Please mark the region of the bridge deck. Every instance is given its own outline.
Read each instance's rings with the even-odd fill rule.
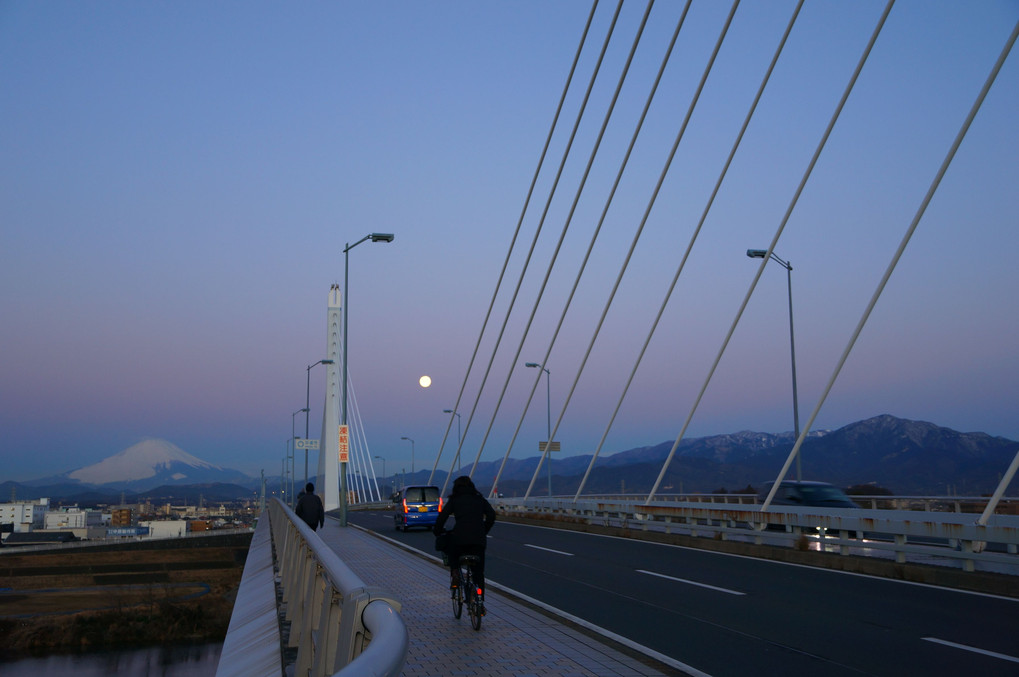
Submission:
[[[335,521],[327,519],[325,527],[317,533],[366,584],[383,588],[401,602],[410,637],[409,649],[403,675],[410,677],[441,675],[564,675],[629,676],[678,674],[653,667],[567,625],[517,602],[497,589],[497,581],[490,581],[486,593],[486,615],[480,632],[473,631],[465,611],[460,621],[453,618],[449,599],[447,570],[422,556],[353,526],[342,530]]]

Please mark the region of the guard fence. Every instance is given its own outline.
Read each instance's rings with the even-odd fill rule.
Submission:
[[[978,522],[978,513],[954,511],[974,499],[939,500],[904,497],[874,497],[874,501],[856,501],[863,507],[855,509],[773,505],[763,513],[752,496],[728,495],[670,498],[664,497],[647,503],[645,497],[631,495],[573,498],[501,498],[491,500],[502,513],[563,523],[574,522],[738,541],[803,547],[848,554],[894,558],[896,562],[921,561],[956,566],[965,571],[986,570],[1019,574],[1019,514],[992,514],[984,525]],[[917,507],[921,509],[902,509],[897,506]]]
[[[318,536],[282,502],[275,498],[267,507],[255,531],[217,672],[217,677],[294,674],[303,677],[373,675],[382,677],[400,675],[408,648],[408,631],[400,613],[401,604],[384,591],[366,585]]]

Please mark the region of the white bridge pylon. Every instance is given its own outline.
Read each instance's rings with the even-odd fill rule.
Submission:
[[[332,360],[332,364],[326,363],[326,380],[318,471],[316,478],[326,511],[340,508],[340,487],[339,436],[341,397],[340,393],[342,333],[341,294],[339,285],[333,284],[329,290],[327,313],[327,338],[326,359]],[[371,455],[348,368],[348,413],[352,413],[348,418],[349,459],[346,466],[348,495],[347,505],[382,500],[371,459]]]

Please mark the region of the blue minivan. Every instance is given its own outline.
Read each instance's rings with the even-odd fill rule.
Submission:
[[[439,487],[435,486],[408,486],[397,493],[393,500],[396,505],[396,514],[394,518],[395,529],[405,531],[414,526],[420,526],[430,529],[436,522],[442,506]]]

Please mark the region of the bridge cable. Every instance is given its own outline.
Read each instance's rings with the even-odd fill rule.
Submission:
[[[568,92],[598,5],[598,0],[594,0],[586,23],[558,105],[522,208],[521,213],[501,270],[473,352],[439,449],[427,484],[432,484],[437,466],[448,437],[474,363],[504,277],[539,175],[542,168]],[[463,439],[461,434],[461,441],[458,446],[457,457]]]
[[[351,475],[348,463],[348,487],[352,486],[351,479],[362,497],[371,498],[373,494],[381,500],[377,480],[374,476],[374,468],[370,461],[371,456],[364,425],[360,412],[358,401],[353,386],[353,380],[348,368],[348,390],[351,403],[352,422],[350,440],[350,450],[354,467],[362,472]],[[374,493],[372,489],[372,481],[374,481]],[[367,468],[371,469],[370,475]]]
[[[767,263],[788,221],[811,174],[870,54],[895,1],[889,0],[868,42],[825,130],[783,217],[760,264],[726,336],[678,436],[677,437],[647,498],[645,505],[650,504],[659,487],[715,372],[753,293]],[[801,434],[801,440],[809,428],[809,424]]]
[[[547,266],[545,274],[533,303],[531,311],[520,338],[516,352],[510,363],[509,369],[491,415],[488,425],[478,449],[478,460],[482,454],[511,380],[524,346],[568,231],[570,227],[605,134],[642,37],[655,0],[649,0],[642,18],[632,42],[630,50],[622,70],[617,80],[617,84],[603,118],[602,124],[588,158],[587,163],[577,188],[570,208],[552,255]],[[536,390],[541,374],[540,370],[534,386]],[[551,201],[551,197],[546,207],[546,213]],[[542,224],[545,217],[543,213]]]
[[[623,175],[644,122],[676,43],[681,29],[684,24],[692,0],[688,0],[678,22],[667,49],[664,55],[655,80],[647,97],[645,105],[633,133],[628,147],[618,170],[615,180],[606,200],[601,216],[592,235],[589,245],[576,276],[574,283],[562,310],[560,317],[541,363],[542,368],[546,364],[554,346],[580,282]],[[493,482],[492,493],[494,495],[496,487],[521,429],[528,410],[541,379],[542,371],[538,370],[529,395],[508,446],[501,465]]]
[[[817,404],[784,464],[761,508],[762,512],[767,510],[788,470],[833,386],[871,313],[941,182],[1009,53],[1019,35],[1019,23],[1018,21],[969,112],[920,205],[856,327],[834,371]],[[1014,459],[1011,469],[1013,474],[1018,463]],[[988,515],[986,511],[980,518],[985,523]],[[994,511],[990,501],[987,508]],[[1003,492],[1004,486],[998,486]],[[1019,459],[1019,452],[1015,458]]]
[[[527,254],[515,289],[512,296],[490,359],[466,424],[464,428],[464,434],[468,431],[479,403],[496,355],[525,276],[527,268],[531,259],[546,216],[574,142],[577,132],[599,72],[622,6],[622,0],[619,0],[594,70],[577,116],[548,197],[542,216]],[[480,454],[476,457],[469,474],[473,476],[480,458]],[[459,455],[465,438],[461,438],[458,448]],[[445,483],[442,492],[445,493]]]
[[[623,262],[573,382],[550,434],[552,440],[562,421],[610,308],[655,203],[693,114],[736,10],[740,0],[734,0],[732,7],[715,45],[687,111],[659,177]],[[523,498],[528,498],[538,476],[540,461]],[[542,458],[549,453],[548,449],[550,445],[546,445],[545,453]]]
[[[722,169],[673,278],[631,371],[590,462],[573,499],[576,504],[585,486],[634,378],[678,281],[723,182],[772,74],[802,7],[804,0],[799,0],[779,42],[773,57],[735,139],[727,159]]]

